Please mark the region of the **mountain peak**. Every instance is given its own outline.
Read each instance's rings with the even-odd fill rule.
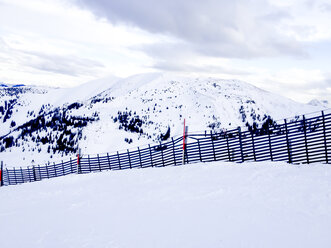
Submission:
[[[64,89],[48,89],[44,91],[28,90],[19,90],[27,87],[15,89],[16,94],[0,94],[0,147],[4,158],[17,163],[56,160],[66,156],[71,156],[79,148],[86,154],[92,154],[115,151],[157,142],[167,133],[171,136],[181,135],[184,117],[190,128],[190,132],[207,130],[232,129],[250,123],[262,123],[266,115],[271,117],[275,120],[320,110],[321,107],[297,103],[291,100],[260,89],[248,83],[237,80],[227,80],[208,77],[186,77],[160,73],[146,73],[124,78],[109,77],[92,81],[74,88]]]
[[[322,100],[314,99],[309,102],[308,103],[309,105],[314,106],[326,108],[329,108],[329,102],[326,100]]]

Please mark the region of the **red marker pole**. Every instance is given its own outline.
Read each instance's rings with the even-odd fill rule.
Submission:
[[[185,130],[186,132],[185,124],[185,120],[184,118],[184,123],[183,136],[183,150],[185,150],[185,144],[186,142],[185,143],[186,135]]]
[[[79,174],[80,158],[80,148],[79,151],[77,155],[77,174]]]
[[[3,163],[1,160],[0,174],[0,186],[3,186],[3,172],[2,174],[3,170]]]
[[[185,154],[186,146],[186,142],[187,128],[185,123],[185,119],[184,120],[183,138],[183,150],[182,163],[184,166],[185,162]]]

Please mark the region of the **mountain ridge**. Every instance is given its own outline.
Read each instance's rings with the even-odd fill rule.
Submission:
[[[135,75],[124,79],[113,77],[93,81],[84,85],[69,89],[42,88],[37,87],[7,88],[0,90],[0,119],[1,126],[0,137],[0,149],[3,159],[13,163],[44,163],[51,160],[57,160],[72,156],[81,148],[83,154],[93,154],[130,148],[149,143],[160,142],[160,137],[169,130],[171,136],[182,134],[182,124],[185,117],[191,131],[226,129],[232,129],[253,122],[262,123],[268,115],[275,120],[283,118],[321,110],[321,106],[314,106],[297,103],[291,100],[260,89],[248,83],[237,80],[228,80],[204,77],[203,78],[177,77],[172,75],[157,73]],[[8,94],[1,94],[6,89]]]

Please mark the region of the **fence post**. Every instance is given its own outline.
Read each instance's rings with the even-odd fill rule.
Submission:
[[[214,161],[216,161],[216,156],[215,151],[213,138],[212,131],[210,131],[211,140],[212,144],[213,153]]]
[[[142,164],[141,155],[139,147],[138,148],[138,152],[140,164],[141,169],[142,168]]]
[[[47,176],[48,180],[50,178],[49,175],[48,167],[47,164],[45,164]]]
[[[72,162],[72,158],[70,156],[70,171],[72,175],[73,173],[73,169]]]
[[[309,165],[309,157],[308,146],[307,139],[306,126],[306,122],[305,115],[303,115],[303,120],[304,136],[305,144],[306,152],[306,156],[307,162]]]
[[[244,162],[243,150],[242,139],[241,133],[241,129],[242,128],[238,127],[238,131],[239,139],[240,148],[241,162]]]
[[[90,162],[90,155],[88,155],[88,162],[89,168],[89,172],[92,172],[92,170]]]
[[[132,169],[131,161],[130,156],[129,149],[127,149],[128,158],[129,164],[130,169]]]
[[[175,144],[173,138],[174,137],[171,138],[172,140],[173,154],[174,160],[174,164],[176,167],[176,162],[175,149]]]
[[[22,181],[23,184],[25,181],[24,175],[23,174],[23,170],[21,166],[20,169]]]
[[[119,153],[117,150],[117,155],[119,167],[120,171],[121,170],[121,166]]]
[[[14,172],[15,184],[17,184],[17,179],[16,172],[16,168],[14,166],[13,170]]]
[[[287,124],[287,120],[285,119],[284,118],[285,126],[286,139],[287,145],[288,159],[288,163],[292,163],[291,150],[291,146],[289,140],[288,131]]]
[[[30,176],[30,182],[32,182],[36,181],[35,178],[34,171],[34,167],[32,166],[30,171],[30,175],[31,173],[33,174],[31,175]]]
[[[54,161],[53,163],[55,175],[55,177],[58,177],[56,170],[56,166]],[[62,168],[63,166],[63,159],[62,161]]]
[[[62,165],[62,174],[64,177],[65,173],[65,172],[63,164]]]
[[[183,146],[182,161],[182,165],[186,164],[185,163],[186,147],[186,138],[188,131],[188,126],[186,126],[185,122],[185,118],[184,120],[184,124],[183,137]]]
[[[162,164],[163,168],[165,166],[164,159],[163,148],[161,148],[161,152]],[[161,144],[160,143],[160,145],[161,145]]]
[[[231,162],[231,156],[230,152],[229,141],[228,134],[224,134],[226,135],[227,149],[229,162]]]
[[[3,161],[1,161],[0,174],[0,186],[3,186],[4,185],[3,180]]]
[[[109,169],[111,170],[112,169],[111,166],[109,155],[109,153],[107,153],[107,157]]]
[[[271,137],[269,127],[269,123],[267,126],[267,130],[268,136],[269,144],[270,156],[272,162],[273,160],[272,148]]]
[[[252,142],[253,154],[254,160],[256,163],[256,157],[255,144],[253,132],[251,132],[251,136]]]
[[[11,185],[10,181],[10,177],[8,172],[8,168],[6,168],[6,172],[8,181],[8,185]]]
[[[153,161],[152,153],[150,145],[147,146],[149,146],[150,158],[152,167],[154,167],[153,162]]]
[[[324,111],[322,111],[323,128],[324,141],[325,151],[326,163],[329,163],[328,157],[327,144],[326,130],[325,119]]]
[[[198,138],[197,140],[199,153],[200,162],[202,162],[202,157],[200,143]]]
[[[26,169],[27,173],[27,178],[28,182],[32,182],[31,175],[30,165],[29,167],[28,165]]]
[[[33,173],[33,177],[34,181],[37,181],[35,169],[35,168],[34,164],[32,167]]]
[[[39,177],[41,181],[43,179],[42,176],[40,168],[40,165],[38,165]]]
[[[98,162],[99,167],[99,171],[102,171],[100,161],[99,154],[97,154]]]

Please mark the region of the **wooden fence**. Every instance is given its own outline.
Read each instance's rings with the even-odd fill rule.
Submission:
[[[188,134],[185,155],[185,163],[207,162],[214,161],[230,161],[234,162],[257,161],[284,161],[290,163],[312,163],[317,162],[330,163],[331,145],[331,111],[323,112],[317,115],[309,115],[297,117],[290,120],[286,119],[276,124],[269,125],[263,129],[262,128],[249,131],[241,131],[240,128],[228,131],[212,131],[200,133],[192,133]],[[75,173],[82,174],[107,170],[118,170],[138,168],[174,166],[183,164],[183,154],[182,137],[177,137],[168,142],[155,145],[148,145],[147,147],[108,154],[99,155],[95,156],[85,155],[79,158],[79,164],[76,159],[44,166],[35,166],[24,168],[18,168],[4,169],[1,163],[1,186],[20,184],[28,182],[39,181],[43,179],[57,177]]]

